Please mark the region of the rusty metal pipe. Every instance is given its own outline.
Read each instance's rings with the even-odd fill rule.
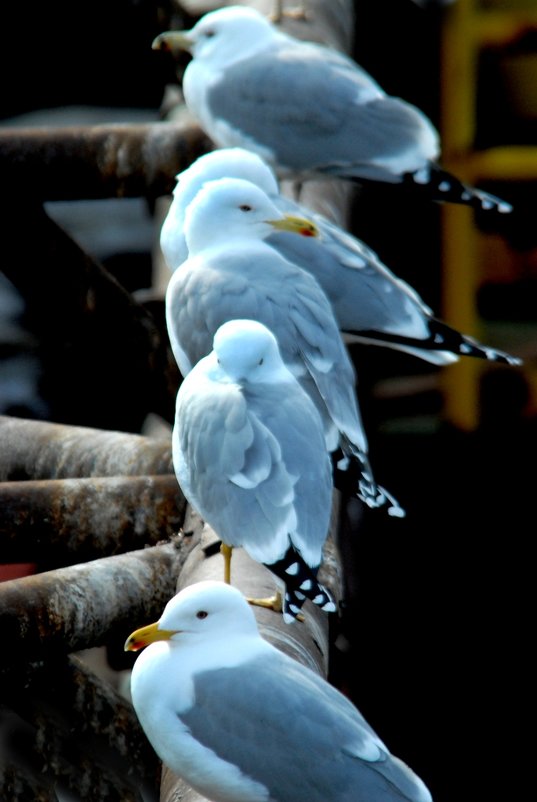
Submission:
[[[195,123],[158,122],[146,124],[109,124],[65,127],[0,129],[0,164],[5,188],[7,183],[8,192],[16,191],[43,200],[59,200],[119,197],[157,197],[171,192],[176,174],[189,166],[192,161],[213,147],[211,142]]]
[[[140,435],[116,431],[112,431],[4,416],[0,416],[0,481],[130,475],[157,475],[174,473],[171,451],[171,439],[154,439]]]
[[[66,658],[60,657],[43,663],[29,664],[21,670],[3,672],[0,695],[3,704],[30,725],[44,731],[44,739],[51,754],[62,749],[54,749],[59,729],[61,740],[74,739],[83,751],[93,736],[96,749],[105,756],[110,755],[115,763],[124,762],[125,775],[130,768],[131,782],[145,781],[153,788],[158,784],[158,761],[139,724],[131,704],[112,687],[110,683],[102,679],[79,657],[72,655]],[[58,756],[54,754],[53,761],[57,762]]]
[[[35,562],[43,570],[135,550],[170,538],[178,532],[184,518],[186,502],[179,487],[175,474],[161,476],[86,478],[4,482],[0,484],[0,562]]]
[[[4,757],[0,762],[0,799],[5,800],[32,800],[32,802],[59,802],[52,783],[47,783],[43,777],[38,778],[28,772],[26,767],[16,765],[14,761],[7,761]]]
[[[194,541],[188,537],[180,537],[176,542],[159,545],[141,550],[0,583],[0,629],[4,635],[0,656],[0,667],[42,659],[103,644],[115,632],[119,637],[126,637],[134,621],[143,623],[159,617],[166,602],[174,595],[177,579],[182,565]]]

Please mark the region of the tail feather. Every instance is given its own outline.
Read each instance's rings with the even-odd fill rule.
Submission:
[[[266,566],[285,583],[284,607],[283,612],[284,620],[289,623],[297,618],[307,598],[326,612],[336,612],[336,605],[329,591],[317,580],[316,575],[318,568],[310,568],[293,546],[290,546],[285,555],[279,560]]]

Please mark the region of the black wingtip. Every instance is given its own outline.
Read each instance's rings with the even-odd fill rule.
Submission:
[[[408,173],[403,176],[403,183],[419,191],[432,200],[438,202],[444,202],[467,205],[481,211],[508,214],[513,211],[513,206],[508,202],[492,194],[466,184],[455,176],[434,163],[431,163],[419,170],[412,173]]]
[[[471,337],[460,332],[437,318],[428,317],[426,321],[428,329],[428,337],[419,339],[389,332],[368,330],[356,331],[345,330],[345,333],[350,334],[377,345],[395,348],[412,349],[419,355],[420,351],[425,352],[442,351],[458,356],[466,356],[514,366],[522,365],[523,360],[513,355],[486,345]]]
[[[332,454],[332,458],[335,488],[348,495],[355,495],[368,507],[372,509],[381,509],[387,512],[388,516],[401,518],[406,516],[406,512],[392,494],[383,487],[376,483],[368,461],[365,455],[358,453],[348,440],[346,448],[339,448]]]
[[[299,553],[291,546],[280,560],[265,566],[285,583],[286,590],[284,595],[283,610],[284,619],[288,624],[299,616],[304,603],[307,598],[327,613],[337,612],[337,607],[330,593],[316,578],[316,569],[310,568],[305,562]]]
[[[467,356],[505,364],[513,366],[518,366],[522,364],[522,359],[500,350],[488,346],[469,336],[461,333],[436,318],[429,318],[428,325],[430,336],[429,341],[432,345],[424,347],[434,347],[442,350],[446,350],[461,356]]]

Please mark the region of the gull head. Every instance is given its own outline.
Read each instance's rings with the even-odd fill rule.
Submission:
[[[206,13],[190,30],[163,32],[154,39],[151,47],[156,50],[167,50],[175,56],[182,51],[187,51],[196,59],[202,59],[213,64],[228,63],[230,59],[235,59],[238,53],[242,57],[263,47],[276,36],[277,32],[268,19],[253,9],[240,6],[231,6]]]
[[[261,383],[285,380],[290,381],[292,377],[282,360],[276,338],[268,328],[257,321],[244,319],[234,319],[221,325],[214,336],[213,345],[214,356],[221,370],[233,381],[241,383]]]
[[[175,197],[181,197],[186,207],[206,182],[226,178],[237,178],[249,181],[257,186],[269,196],[278,195],[279,191],[278,183],[273,171],[257,154],[240,147],[232,147],[213,150],[199,157],[186,169],[176,176],[177,183],[173,193]]]
[[[224,178],[206,182],[189,205],[185,214],[185,237],[189,253],[193,255],[202,250],[236,241],[243,245],[249,241],[259,241],[267,238],[274,229],[290,231],[303,236],[318,237],[318,231],[314,223],[304,218],[282,214],[265,192],[250,182],[242,179]]]
[[[195,635],[207,640],[223,636],[259,634],[254,615],[248,603],[240,591],[226,583],[208,580],[191,585],[183,589],[168,602],[158,622],[136,630],[128,637],[124,647],[125,651],[138,651],[152,643],[161,641],[178,642]]]
[[[261,189],[269,196],[277,196],[279,191],[277,180],[271,168],[257,155],[242,148],[236,147],[211,151],[199,157],[186,169],[176,175],[176,184],[173,191],[173,201],[161,229],[160,244],[165,258],[170,270],[175,271],[189,256],[184,234],[184,224],[186,209],[206,182],[228,177],[239,178],[250,181]]]

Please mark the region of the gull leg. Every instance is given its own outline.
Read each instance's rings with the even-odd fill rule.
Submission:
[[[220,546],[220,551],[223,557],[224,561],[224,582],[227,584],[231,584],[231,567],[232,547],[222,542]]]
[[[261,598],[253,598],[247,597],[247,601],[252,605],[274,610],[276,612],[283,613],[283,600],[280,593],[276,592],[273,597]],[[302,613],[298,613],[295,618],[301,622],[305,621],[304,615]]]
[[[283,613],[283,601],[281,593],[277,591],[272,597],[256,598],[246,597],[247,601],[252,605],[274,610],[276,612]],[[222,542],[220,546],[220,551],[224,560],[224,582],[231,585],[231,560],[233,547]],[[296,617],[301,621],[305,621],[301,613]]]
[[[247,601],[252,605],[274,610],[276,612],[282,612],[283,608],[283,602],[281,594],[277,591],[272,597],[258,598],[253,598],[247,597]]]

